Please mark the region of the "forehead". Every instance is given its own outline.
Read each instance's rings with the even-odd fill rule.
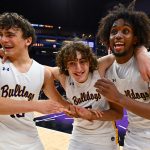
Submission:
[[[71,55],[68,59],[68,63],[70,61],[76,61],[81,59],[85,59],[84,56],[83,57],[81,53],[82,52],[76,51],[75,56]]]
[[[8,33],[15,32],[19,32],[20,31],[21,33],[21,29],[19,28],[11,27],[13,28],[0,28],[0,32]]]
[[[125,26],[132,27],[130,23],[127,21],[123,19],[119,19],[115,21],[114,22],[112,26],[112,27]]]

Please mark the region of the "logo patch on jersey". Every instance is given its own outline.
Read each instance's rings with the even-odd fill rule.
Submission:
[[[9,71],[10,69],[6,67],[2,67],[2,70],[5,71]]]
[[[70,86],[75,84],[73,83],[75,82],[70,82],[70,84],[69,82]]]
[[[116,82],[116,79],[112,79],[112,82]]]
[[[26,90],[26,86],[23,86],[16,84],[17,85],[13,88],[15,89],[12,89],[8,86],[10,85],[5,85],[1,87],[2,95],[0,96],[5,97],[23,97],[28,99],[28,101],[32,100],[34,98],[34,94],[29,92],[29,91]]]
[[[98,93],[89,93],[89,90],[87,93],[83,92],[84,93],[80,93],[80,97],[75,96],[74,95],[72,99],[73,99],[75,105],[77,105],[83,102],[93,100],[97,101],[101,99],[101,95]]]
[[[145,92],[141,93],[143,92],[140,93],[136,92],[132,89],[130,90],[128,90],[124,91],[126,96],[131,98],[134,99],[141,99],[141,98],[145,101],[150,97],[149,93]]]

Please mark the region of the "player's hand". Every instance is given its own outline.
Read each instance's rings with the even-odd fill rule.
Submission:
[[[0,48],[0,56],[2,59],[2,63],[5,63],[6,59],[7,61],[7,56],[6,56],[4,51],[3,48]]]
[[[115,103],[119,103],[122,95],[118,90],[115,85],[114,83],[109,80],[105,78],[101,79],[97,80],[97,81],[94,86],[95,86],[97,92],[98,92],[108,99],[108,101],[110,101]]]
[[[92,121],[93,116],[92,118],[92,116],[94,115],[97,116],[93,118],[97,118],[97,119],[102,117],[103,114],[104,113],[99,110],[88,109],[83,107],[73,105],[69,105],[71,106],[69,110],[70,111],[65,112],[68,116],[76,118],[81,118],[87,120]]]
[[[89,109],[81,107],[77,107],[76,112],[77,110],[77,112],[80,117],[80,118],[85,119],[89,121],[97,120],[102,117],[103,114],[104,113],[99,110]]]
[[[77,106],[70,104],[66,107],[68,108],[66,108],[62,111],[67,115],[74,118],[79,118],[79,116],[76,110],[76,108]]]

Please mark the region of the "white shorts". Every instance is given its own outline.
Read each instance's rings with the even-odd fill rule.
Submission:
[[[136,134],[130,133],[132,132],[127,132],[125,138],[124,146],[123,150],[150,150],[150,138],[142,137],[141,137]]]
[[[82,142],[74,139],[70,139],[69,147],[68,150],[119,150],[119,145],[115,143],[117,142],[113,141],[111,145],[107,144],[109,145],[96,144],[92,143],[88,142],[90,143],[86,142]]]

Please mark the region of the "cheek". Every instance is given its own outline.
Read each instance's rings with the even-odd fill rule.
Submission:
[[[69,67],[68,72],[70,75],[73,74],[74,71],[71,67],[70,69]]]
[[[114,37],[112,36],[110,36],[109,41],[110,44],[114,41]]]
[[[89,73],[90,66],[88,65],[87,65],[83,68],[85,68],[87,73]]]

